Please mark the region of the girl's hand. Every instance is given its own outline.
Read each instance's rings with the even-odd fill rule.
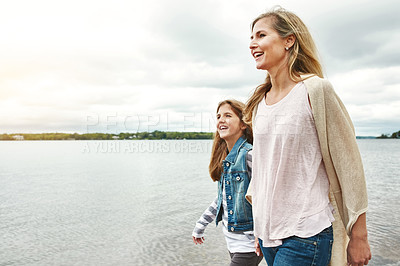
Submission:
[[[262,256],[262,253],[259,242],[257,236],[255,239],[255,252],[257,255],[258,256]]]
[[[198,244],[202,244],[204,241],[204,237],[198,238],[197,238],[193,236],[192,235],[193,242],[197,245]]]

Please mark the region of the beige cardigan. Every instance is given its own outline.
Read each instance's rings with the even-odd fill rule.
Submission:
[[[330,82],[313,75],[302,76],[308,92],[321,149],[323,159],[330,183],[330,200],[335,209],[334,215],[336,220],[333,224],[334,232],[334,243],[332,253],[331,265],[346,265],[347,259],[346,250],[352,227],[360,215],[366,212],[368,207],[366,185],[363,167],[361,158],[357,144],[353,125],[344,105],[335,92]],[[246,197],[251,203],[251,195],[248,193]],[[256,107],[253,114],[253,119],[255,118]]]

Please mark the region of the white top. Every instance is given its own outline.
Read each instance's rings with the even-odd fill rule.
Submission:
[[[222,203],[223,209],[222,222],[223,226],[222,228],[225,238],[227,245],[228,250],[232,253],[240,253],[255,252],[255,245],[254,247],[255,238],[253,232],[254,231],[231,232],[227,229],[228,221],[228,217],[226,195],[225,186],[223,181],[223,193],[222,197],[223,199]]]
[[[301,237],[310,237],[317,234],[329,226],[334,219],[328,197],[329,191],[329,182],[323,162],[318,139],[306,89],[303,82],[299,82],[283,99],[272,105],[267,105],[264,98],[259,104],[254,122],[253,166],[251,190],[255,236],[261,238],[265,247],[278,246],[282,244],[282,239],[295,235]]]

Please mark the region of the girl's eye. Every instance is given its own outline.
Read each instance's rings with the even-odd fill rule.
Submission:
[[[265,37],[267,35],[263,33],[262,33],[258,36],[261,38]]]

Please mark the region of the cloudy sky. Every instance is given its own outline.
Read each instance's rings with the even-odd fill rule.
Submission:
[[[358,136],[375,136],[400,130],[400,21],[399,16],[400,4],[399,0],[307,1],[191,0],[131,0],[127,1],[57,0],[0,1],[0,133],[79,132],[107,132],[111,133],[159,130],[194,131],[214,131],[214,114],[218,102],[227,98],[234,98],[245,101],[256,86],[264,80],[265,73],[256,69],[249,50],[250,22],[259,14],[278,4],[300,16],[308,26],[317,44],[326,75],[345,104],[354,122]]]

